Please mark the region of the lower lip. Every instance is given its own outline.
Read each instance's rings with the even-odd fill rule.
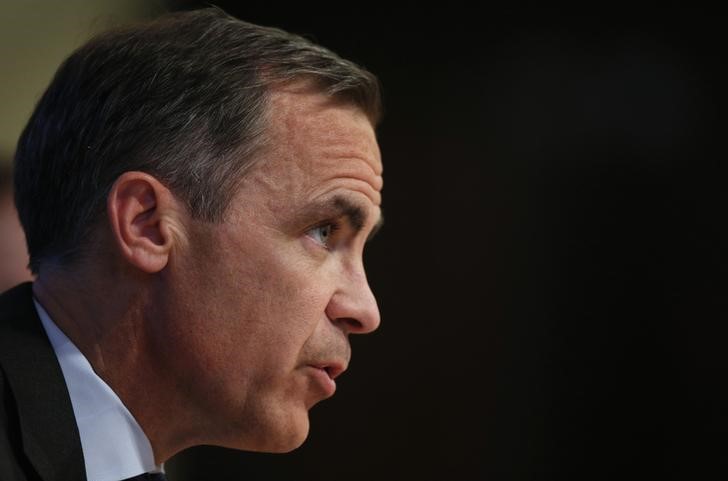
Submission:
[[[311,372],[315,382],[321,388],[323,393],[328,397],[332,396],[335,392],[336,388],[336,383],[328,374],[325,370],[311,366],[308,366]]]

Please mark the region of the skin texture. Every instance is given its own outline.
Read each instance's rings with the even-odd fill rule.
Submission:
[[[284,452],[298,447],[309,433],[308,409],[334,393],[335,385],[331,379],[347,368],[351,354],[348,335],[375,331],[380,321],[377,304],[367,282],[362,259],[365,242],[381,219],[382,164],[373,129],[367,117],[354,106],[336,102],[299,84],[272,93],[267,146],[253,168],[245,176],[222,223],[212,224],[191,219],[181,202],[151,175],[129,171],[118,179],[108,199],[109,226],[98,233],[97,252],[73,270],[43,270],[34,286],[35,294],[59,326],[88,358],[97,373],[117,392],[149,437],[158,463],[195,444],[210,444],[255,451]]]

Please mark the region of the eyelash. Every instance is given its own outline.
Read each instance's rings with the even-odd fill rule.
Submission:
[[[329,243],[331,238],[341,227],[339,222],[335,221],[328,221],[324,223],[317,226],[313,227],[307,231],[307,235],[311,238],[318,244],[324,248],[330,251],[331,247]],[[315,237],[311,233],[318,230],[323,229],[328,227],[330,229],[328,235],[328,241],[324,242],[320,241]]]

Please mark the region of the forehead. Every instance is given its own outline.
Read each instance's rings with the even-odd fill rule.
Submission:
[[[266,146],[261,153],[262,158],[243,180],[242,190],[251,193],[258,191],[268,199],[269,205],[275,202],[293,204],[300,201],[312,200],[337,190],[354,192],[366,196],[375,207],[381,205],[382,173],[382,162],[373,127],[367,116],[356,106],[341,102],[300,85],[278,89],[272,92],[269,99]],[[280,211],[285,205],[270,205]]]
[[[276,141],[286,143],[291,147],[327,148],[333,154],[344,154],[361,155],[362,159],[367,162],[375,175],[381,175],[382,167],[380,154],[371,123],[365,113],[358,107],[314,91],[305,84],[295,84],[287,87],[274,90],[270,96],[270,119],[269,128]]]

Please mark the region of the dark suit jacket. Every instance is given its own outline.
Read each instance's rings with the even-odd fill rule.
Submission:
[[[84,463],[78,430],[73,413],[70,399],[59,364],[33,305],[31,284],[27,283],[10,290],[0,296],[0,481],[69,481],[86,480]]]

